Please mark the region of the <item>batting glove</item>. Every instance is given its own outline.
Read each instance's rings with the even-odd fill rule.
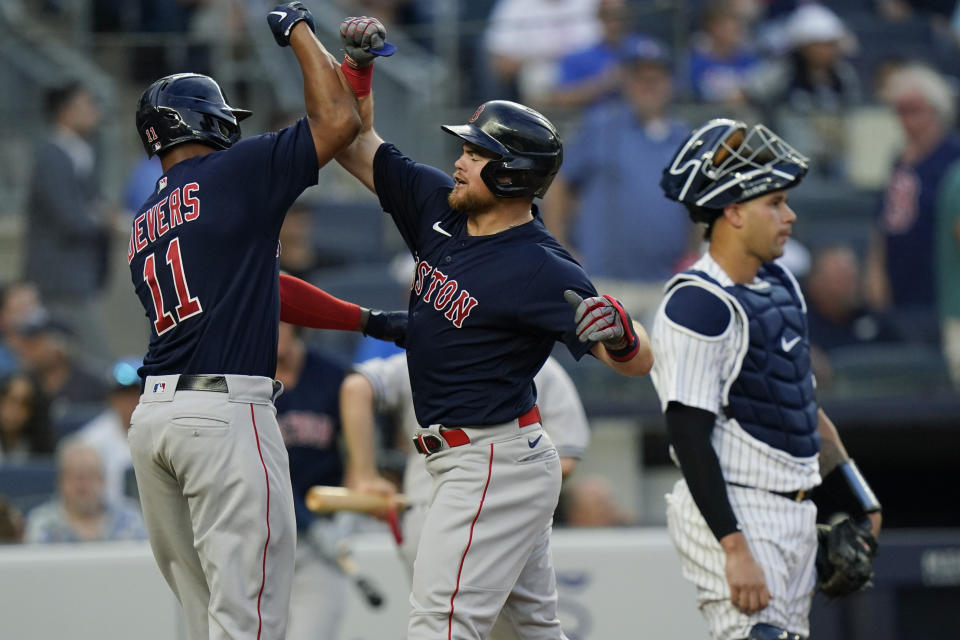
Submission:
[[[378,310],[371,310],[362,331],[363,335],[386,341],[393,341],[397,346],[405,347],[406,334],[408,315],[407,311],[400,311],[386,312]]]
[[[276,42],[282,47],[289,46],[290,35],[295,25],[302,21],[306,23],[312,31],[316,33],[314,19],[310,11],[302,2],[297,1],[277,6],[267,15],[267,20]]]
[[[579,294],[571,290],[565,290],[564,297],[575,311],[574,320],[577,324],[576,331],[580,342],[601,342],[610,356],[616,361],[623,362],[631,359],[637,352],[639,345],[639,339],[633,327],[633,321],[618,300],[608,295],[598,296],[582,299]]]
[[[372,64],[376,56],[389,56],[396,52],[396,48],[393,44],[386,42],[386,30],[383,24],[376,18],[364,16],[347,18],[340,24],[340,32],[346,56],[344,60],[354,68],[364,68]]]

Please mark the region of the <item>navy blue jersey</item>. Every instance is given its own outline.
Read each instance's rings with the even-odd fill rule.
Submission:
[[[338,445],[340,431],[339,406],[339,390],[345,374],[345,367],[309,346],[303,368],[295,387],[284,391],[275,401],[278,422],[288,451],[297,527],[301,529],[308,525],[314,517],[304,503],[306,492],[313,485],[338,485],[342,484],[343,464]]]
[[[563,297],[564,289],[573,289],[585,297],[597,294],[579,263],[546,231],[534,207],[535,220],[490,236],[469,236],[466,229],[467,215],[449,208],[447,197],[454,184],[452,178],[437,169],[413,162],[387,142],[378,149],[374,162],[374,182],[383,209],[391,214],[416,261],[416,274],[410,298],[407,339],[408,365],[416,414],[421,425],[488,425],[504,423],[528,411],[537,400],[532,380],[550,353],[555,342],[562,340],[577,360],[593,346],[576,338],[573,311]]]
[[[135,217],[127,254],[133,282],[151,325],[151,341],[139,375],[225,373],[273,377],[276,367],[279,308],[278,269],[278,236],[286,211],[302,191],[316,183],[319,169],[310,129],[305,118],[285,130],[244,139],[229,149],[180,161],[159,179],[157,188]]]

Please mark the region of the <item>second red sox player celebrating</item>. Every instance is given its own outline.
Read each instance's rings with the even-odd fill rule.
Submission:
[[[557,341],[563,341],[576,359],[589,352],[616,371],[628,375],[646,375],[652,365],[651,348],[644,329],[630,319],[616,300],[598,295],[581,267],[547,231],[532,200],[544,194],[562,162],[562,146],[553,125],[537,112],[512,102],[492,101],[481,106],[467,125],[443,127],[463,143],[453,178],[439,170],[413,162],[374,131],[370,80],[373,55],[383,44],[382,26],[372,18],[355,18],[340,26],[347,55],[343,66],[358,98],[363,125],[355,142],[336,159],[378,196],[382,206],[393,218],[416,261],[416,276],[409,303],[408,360],[416,415],[421,428],[414,439],[435,484],[415,562],[408,633],[409,640],[486,638],[499,611],[504,608],[521,638],[564,638],[556,613],[556,583],[550,553],[551,523],[560,488],[561,469],[557,450],[541,427],[533,378]]]

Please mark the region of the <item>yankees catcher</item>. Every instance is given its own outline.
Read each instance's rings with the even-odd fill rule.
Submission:
[[[664,411],[672,454],[684,474],[667,498],[668,529],[682,559],[683,575],[695,584],[699,606],[717,640],[799,640],[807,637],[810,605],[815,586],[834,596],[857,590],[867,582],[881,522],[879,503],[847,454],[834,425],[816,403],[810,363],[805,301],[793,276],[777,262],[796,216],[788,204],[787,190],[799,184],[807,170],[807,159],[762,124],[751,128],[735,120],[713,119],[692,132],[677,150],[660,183],[667,197],[685,204],[694,221],[705,224],[709,250],[692,267],[670,280],[653,324],[654,365],[652,377]],[[819,533],[824,545],[818,557],[817,506],[808,499],[816,486],[822,495],[850,517]]]

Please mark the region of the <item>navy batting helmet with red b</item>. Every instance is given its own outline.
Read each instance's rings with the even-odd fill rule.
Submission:
[[[543,197],[562,164],[562,143],[556,129],[549,120],[536,111],[518,103],[495,99],[481,105],[466,125],[441,125],[443,130],[493,154],[494,158],[481,170],[481,179],[496,197]]]
[[[210,77],[193,73],[183,73],[167,76],[156,81],[143,93],[139,101],[136,116],[136,126],[147,155],[152,156],[184,142],[196,141],[219,149],[227,149],[240,139],[239,122],[251,115],[250,111],[229,106],[219,85]]]

